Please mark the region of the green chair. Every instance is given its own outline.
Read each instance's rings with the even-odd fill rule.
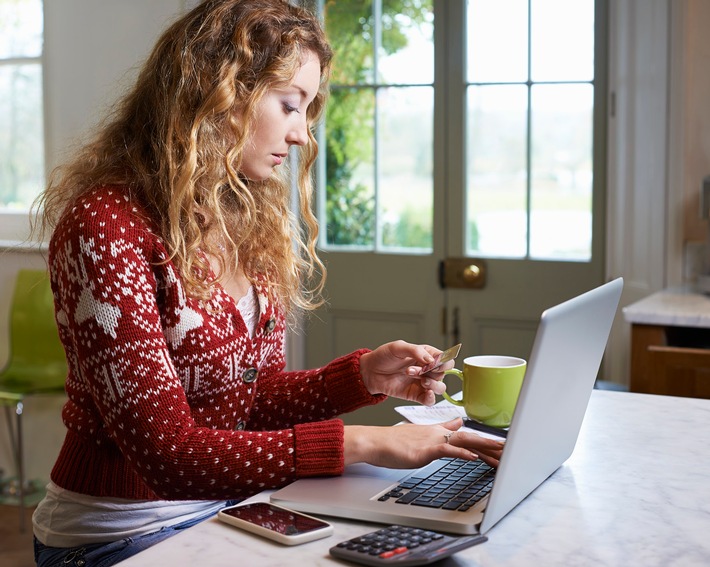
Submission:
[[[22,424],[22,418],[25,398],[34,394],[63,393],[67,367],[64,351],[58,335],[54,314],[53,297],[46,270],[20,269],[17,275],[10,310],[8,363],[0,373],[0,405],[4,406],[17,474],[20,515],[20,530],[24,531],[26,498]],[[14,425],[12,417],[13,410],[15,414]]]

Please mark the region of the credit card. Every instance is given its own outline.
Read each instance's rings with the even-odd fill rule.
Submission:
[[[461,343],[453,346],[444,351],[437,356],[434,361],[423,367],[420,374],[424,374],[431,371],[436,369],[441,365],[448,361],[456,358],[458,354],[461,347]]]

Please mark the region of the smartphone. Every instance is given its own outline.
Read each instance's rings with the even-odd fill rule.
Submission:
[[[250,532],[273,540],[285,545],[296,545],[327,537],[333,534],[333,529],[332,525],[322,520],[266,502],[257,502],[224,508],[218,512],[218,519],[222,521]]]

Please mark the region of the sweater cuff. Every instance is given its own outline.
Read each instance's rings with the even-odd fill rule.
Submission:
[[[344,470],[344,426],[341,420],[335,419],[326,421],[296,425],[294,429],[295,443],[295,461],[297,477],[330,476],[341,475]]]
[[[337,406],[339,413],[347,413],[363,407],[376,404],[386,400],[387,396],[381,394],[373,395],[365,387],[360,371],[360,359],[363,354],[371,352],[367,349],[360,349],[350,354],[340,357],[329,363],[325,369],[327,391],[331,402]]]

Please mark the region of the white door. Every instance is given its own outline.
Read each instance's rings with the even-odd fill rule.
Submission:
[[[321,147],[321,193],[322,256],[328,268],[328,306],[310,318],[306,327],[306,366],[313,367],[360,347],[372,348],[397,338],[445,347],[462,341],[462,356],[483,353],[528,356],[539,316],[544,309],[603,282],[603,178],[598,141],[604,114],[598,41],[603,14],[594,2],[534,2],[530,11],[527,0],[500,2],[452,0],[416,3],[405,0],[373,2],[374,9],[359,0],[328,2],[324,18],[336,51],[331,103]],[[396,418],[393,401],[346,416],[346,422],[392,423]],[[554,26],[561,16],[567,25]]]

